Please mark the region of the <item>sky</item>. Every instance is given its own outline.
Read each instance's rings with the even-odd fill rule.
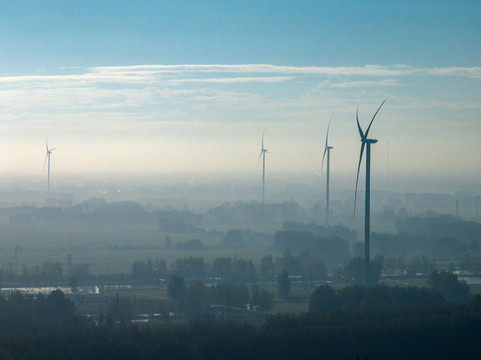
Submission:
[[[0,1],[0,173],[12,180],[25,175],[47,179],[44,164],[47,146],[56,148],[51,154],[52,177],[63,175],[141,174],[158,176],[180,172],[192,177],[208,173],[262,175],[257,163],[264,133],[267,173],[310,174],[321,175],[321,164],[328,122],[333,114],[329,137],[332,176],[350,176],[355,180],[361,142],[356,124],[356,109],[362,127],[366,127],[382,101],[387,100],[370,129],[370,137],[380,140],[372,149],[372,174],[439,180],[440,176],[464,180],[481,178],[481,1],[475,1],[248,1],[21,1]]]

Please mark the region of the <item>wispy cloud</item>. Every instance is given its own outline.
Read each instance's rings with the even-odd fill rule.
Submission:
[[[12,76],[0,77],[0,83],[7,84],[19,84],[24,83],[37,84],[55,82],[59,84],[74,82],[78,84],[105,83],[157,83],[167,80],[172,80],[176,82],[214,82],[223,83],[246,82],[278,82],[294,79],[296,75],[327,76],[340,76],[351,77],[355,76],[374,77],[399,77],[413,75],[446,76],[473,78],[481,78],[481,67],[418,68],[402,65],[387,66],[373,65],[346,67],[306,67],[284,66],[266,64],[224,65],[147,65],[125,66],[96,67],[88,69],[83,73],[79,74]],[[215,74],[251,74],[246,77],[235,76],[218,78],[208,77],[202,77],[204,73]],[[194,78],[187,78],[189,74],[199,74]],[[273,73],[273,77],[264,75]],[[281,75],[292,75],[287,77]]]
[[[275,83],[284,82],[295,78],[291,76],[274,76],[272,77],[240,77],[208,78],[201,78],[179,79],[171,80],[167,81],[171,84],[192,83],[213,83],[222,84],[245,83],[259,82],[270,83]]]
[[[394,92],[394,99],[406,98],[405,107],[413,106],[408,92],[418,90],[418,85],[429,86],[429,78],[437,78],[445,81],[481,78],[481,67],[419,68],[402,65],[385,66],[373,65],[347,67],[283,66],[268,64],[224,65],[220,64],[204,65],[151,65],[117,66],[85,68],[63,69],[60,75],[37,75],[0,77],[0,115],[16,114],[19,118],[23,114],[32,113],[48,115],[52,113],[81,114],[115,111],[124,112],[151,118],[151,114],[166,112],[179,115],[179,121],[186,117],[196,118],[201,116],[221,119],[246,118],[245,113],[254,112],[247,117],[261,117],[268,119],[307,116],[320,111],[328,101],[331,108],[335,104],[342,109],[370,98],[386,98],[386,92]],[[442,107],[456,109],[477,109],[480,105],[474,97],[460,101],[460,97],[443,97]],[[430,107],[432,93],[425,93],[416,100],[417,107]],[[432,92],[441,91],[438,87]]]
[[[325,87],[340,88],[348,88],[371,87],[378,87],[391,86],[395,86],[399,85],[399,82],[393,79],[368,80],[362,81],[352,81],[332,80],[328,79],[320,83],[317,88],[318,89]]]
[[[434,76],[454,76],[459,77],[474,78],[478,79],[481,78],[481,67],[450,67],[448,68],[437,68],[425,69],[426,74]]]

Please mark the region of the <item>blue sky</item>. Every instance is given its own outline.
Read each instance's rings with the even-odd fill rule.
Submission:
[[[118,1],[25,1],[1,1],[1,42],[7,56],[1,56],[2,74],[15,74],[42,69],[52,71],[67,66],[132,65],[139,64],[209,64],[266,63],[303,66],[348,66],[364,64],[395,65],[400,64],[423,66],[477,66],[481,37],[479,27],[481,8],[480,1],[407,1],[399,2],[373,1]]]
[[[0,172],[14,176],[24,174],[41,176],[46,138],[57,148],[51,159],[57,173],[98,173],[117,172],[144,173],[223,171],[228,172],[243,171],[255,174],[261,134],[265,129],[270,171],[302,171],[318,174],[325,132],[331,113],[335,114],[331,131],[333,174],[355,174],[360,143],[355,124],[355,112],[358,106],[361,122],[367,123],[381,101],[388,99],[370,133],[381,140],[376,146],[373,172],[386,173],[388,142],[392,173],[426,176],[458,173],[465,177],[481,176],[481,59],[481,1],[469,1],[228,1],[0,1],[0,140],[12,155],[0,159]]]

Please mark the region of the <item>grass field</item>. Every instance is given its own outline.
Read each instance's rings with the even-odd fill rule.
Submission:
[[[0,226],[0,262],[5,266],[15,266],[15,247],[21,247],[17,254],[17,272],[21,272],[22,264],[30,266],[40,265],[46,261],[59,262],[63,264],[67,263],[69,254],[72,254],[72,264],[89,264],[90,273],[94,275],[105,274],[130,273],[133,260],[146,259],[164,259],[169,266],[178,258],[189,257],[203,257],[205,261],[210,263],[216,257],[236,257],[250,259],[256,264],[260,263],[261,256],[270,254],[276,257],[283,254],[275,251],[267,244],[262,244],[258,247],[227,248],[221,244],[222,236],[203,233],[188,233],[176,234],[161,232],[156,224],[145,225],[117,224],[103,224],[96,227],[78,224],[38,223],[34,226],[18,227],[3,223]],[[174,248],[177,242],[184,242],[193,239],[200,239],[205,248],[197,250],[182,250]],[[164,246],[166,235],[172,239],[172,248],[167,250]]]

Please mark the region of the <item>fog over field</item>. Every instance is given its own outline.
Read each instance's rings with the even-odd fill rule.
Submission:
[[[422,0],[388,1],[260,0],[18,1],[0,0],[0,359],[283,359],[478,359],[481,349],[481,5],[479,1]]]

